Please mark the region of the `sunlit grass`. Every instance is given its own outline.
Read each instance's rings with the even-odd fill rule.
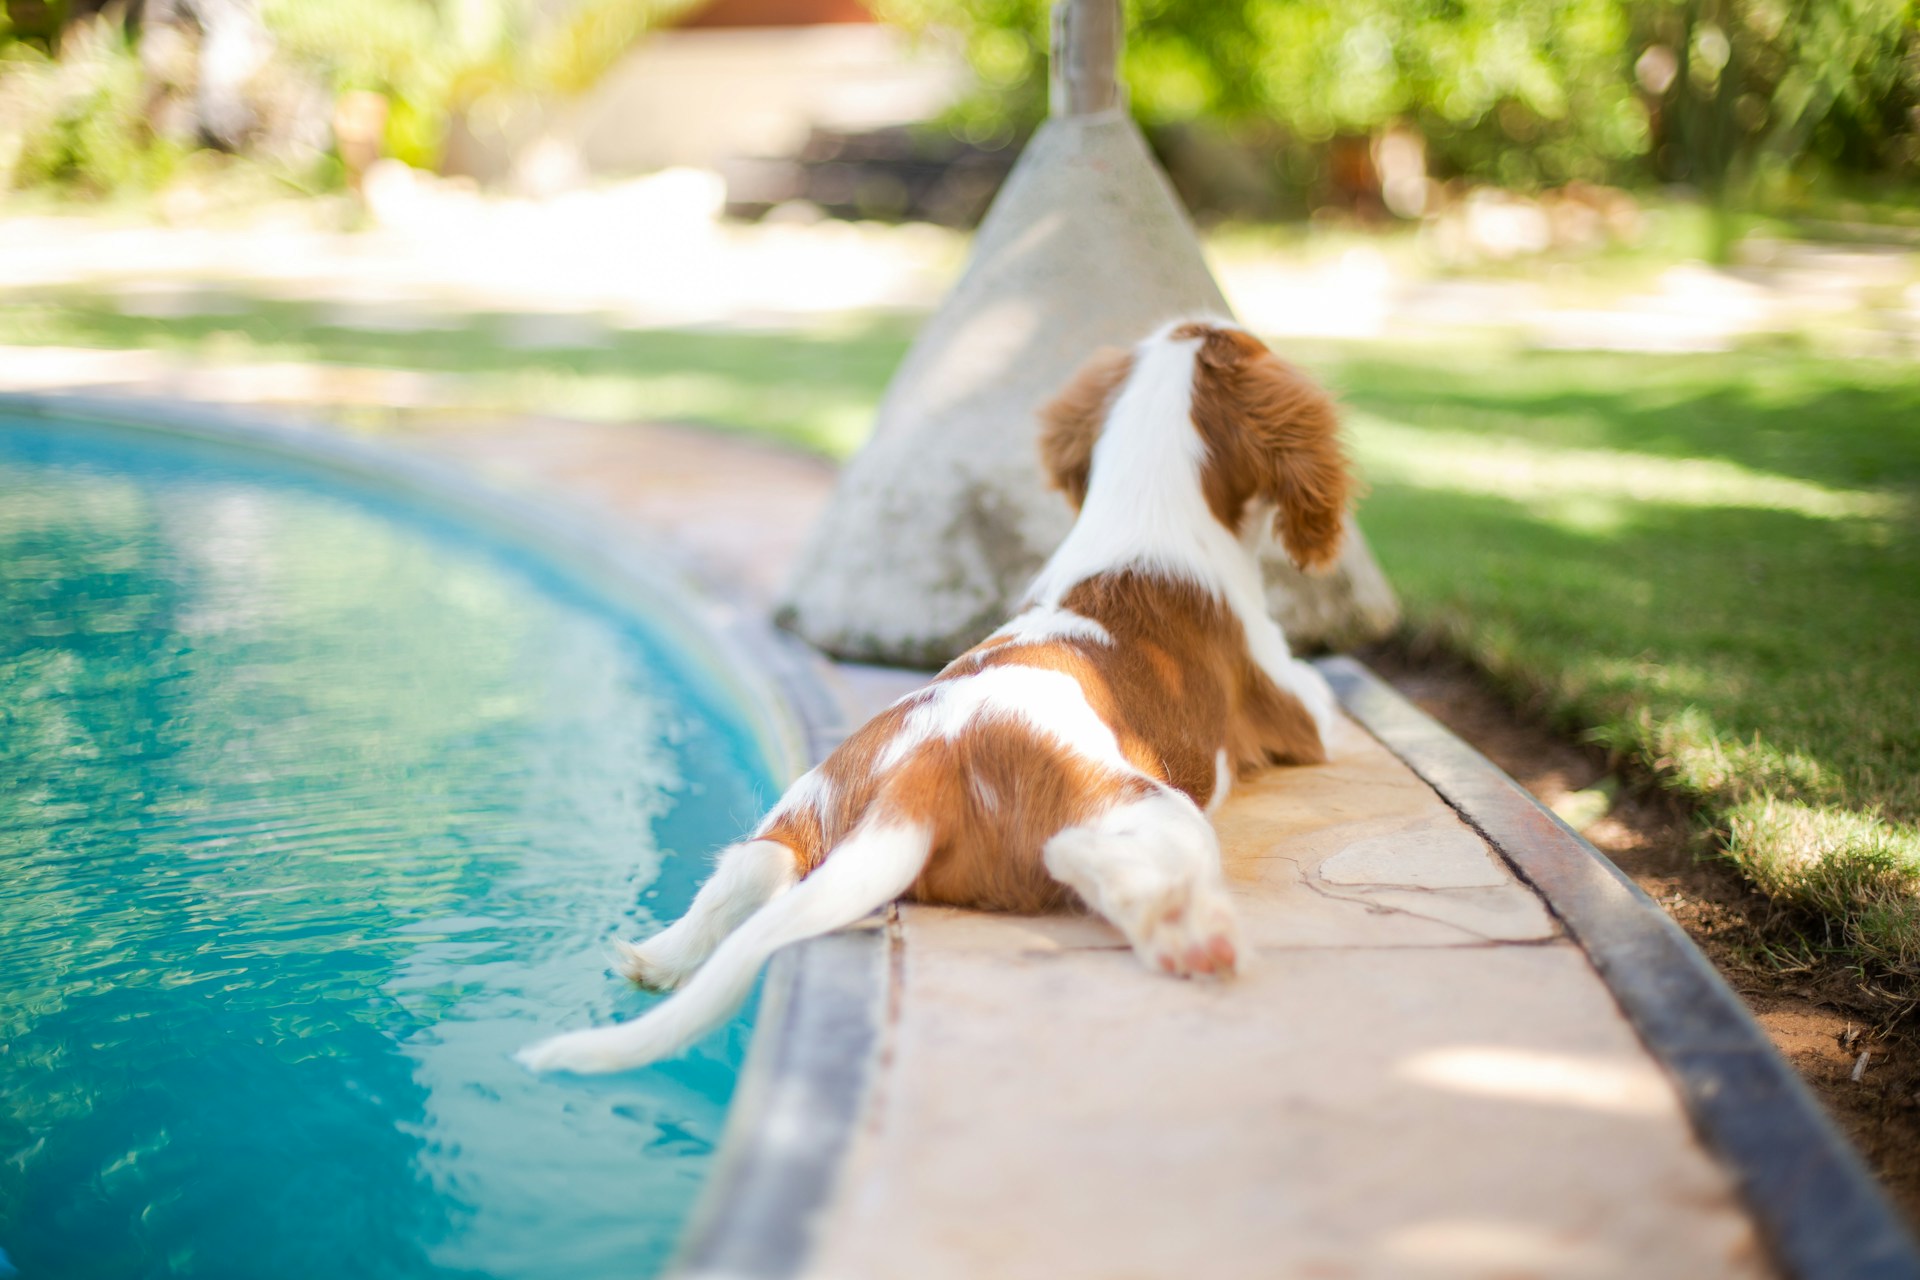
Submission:
[[[1856,956],[1920,973],[1920,379],[1913,366],[1770,352],[1675,356],[1517,352],[1465,344],[1440,351],[1290,342],[1287,353],[1325,378],[1347,403],[1353,444],[1372,487],[1361,518],[1416,630],[1468,653],[1514,693],[1695,800],[1756,887],[1826,923],[1814,933]],[[901,320],[856,320],[809,332],[631,330],[597,322],[560,325],[529,345],[527,317],[476,315],[398,331],[358,328],[317,305],[249,300],[222,313],[161,318],[126,315],[105,299],[75,295],[0,310],[0,343],[166,350],[192,362],[404,371],[429,376],[438,408],[685,422],[757,434],[841,458],[857,447],[912,330]]]
[[[1903,498],[1887,491],[1838,489],[1752,469],[1724,459],[1672,458],[1626,450],[1544,446],[1523,438],[1408,427],[1375,415],[1356,411],[1349,420],[1367,473],[1376,482],[1518,499],[1549,516],[1565,503],[1652,504],[1693,508],[1739,508],[1782,511],[1822,520],[1855,519],[1886,521],[1902,510]]]
[[[486,413],[551,414],[598,421],[674,421],[761,434],[834,457],[849,454],[864,437],[877,393],[904,351],[911,330],[901,321],[879,318],[797,332],[764,333],[625,328],[590,317],[556,326],[557,338],[516,342],[516,334],[538,333],[543,317],[486,314],[457,315],[415,328],[382,328],[377,309],[367,309],[365,326],[348,323],[324,307],[286,301],[230,300],[211,313],[174,316],[129,315],[98,294],[73,294],[0,308],[0,344],[158,350],[197,364],[221,366],[304,364],[327,370],[389,370],[435,375],[432,397],[440,408]]]
[[[1805,909],[1827,942],[1851,955],[1920,975],[1920,381],[1912,367],[1768,353],[1672,357],[1447,351],[1443,354],[1321,347],[1295,353],[1344,392],[1356,448],[1374,488],[1361,517],[1416,629],[1472,656],[1515,694],[1699,802],[1730,855],[1762,892]]]

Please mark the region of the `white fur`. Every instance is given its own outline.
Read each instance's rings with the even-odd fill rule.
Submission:
[[[1119,928],[1145,963],[1177,975],[1230,974],[1241,965],[1245,952],[1224,880],[1217,837],[1210,823],[1187,796],[1170,788],[1161,788],[1143,800],[1115,806],[1088,824],[1064,829],[1049,840],[1043,854],[1049,873],[1076,891],[1088,905]]]
[[[824,812],[831,806],[835,793],[833,781],[822,768],[817,766],[803,774],[791,784],[755,830],[755,837],[763,836],[783,816],[799,809],[809,808],[817,812]]]
[[[1026,610],[1012,619],[989,637],[987,643],[1000,640],[1015,644],[1038,644],[1064,640],[1078,640],[1107,645],[1113,644],[1111,633],[1097,621],[1061,607],[1041,606]]]
[[[1271,505],[1251,503],[1239,532],[1221,526],[1206,501],[1201,479],[1208,452],[1191,415],[1194,363],[1200,339],[1173,340],[1168,334],[1186,320],[1171,322],[1136,347],[1133,370],[1110,411],[1094,449],[1089,488],[1074,526],[1027,592],[1027,600],[1040,609],[1054,609],[1077,584],[1097,575],[1133,566],[1196,585],[1219,598],[1241,624],[1252,659],[1277,686],[1299,700],[1315,721],[1323,746],[1330,744],[1336,700],[1317,670],[1292,658],[1284,633],[1269,614],[1256,549],[1273,525]],[[1231,328],[1230,322],[1206,317],[1206,323]]]
[[[1057,609],[1071,588],[1096,575],[1130,567],[1154,571],[1212,590],[1219,590],[1217,565],[1237,557],[1234,537],[1213,518],[1199,480],[1207,449],[1191,422],[1191,390],[1199,339],[1176,341],[1157,335],[1136,348],[1133,370],[1111,409],[1094,446],[1089,488],[1074,525],[1029,589],[1027,599],[1035,605]]]
[[[1281,628],[1265,607],[1264,585],[1258,580],[1258,558],[1265,548],[1281,540],[1274,535],[1275,507],[1271,502],[1257,501],[1245,512],[1239,540],[1248,560],[1256,566],[1254,593],[1246,600],[1228,602],[1246,633],[1250,654],[1273,683],[1299,700],[1314,720],[1323,748],[1331,750],[1336,698],[1317,669],[1290,656],[1290,648]]]
[[[1227,750],[1223,747],[1216,753],[1215,770],[1215,783],[1205,810],[1208,817],[1216,813],[1223,805],[1230,791],[1235,778]]]
[[[641,943],[617,942],[620,971],[638,984],[656,990],[670,990],[683,984],[728,936],[762,906],[793,887],[799,878],[792,849],[776,841],[757,839],[729,847],[720,855],[715,872],[701,887],[686,914],[669,927]]]
[[[907,716],[900,729],[881,754],[876,767],[883,772],[897,766],[924,743],[936,739],[953,740],[978,719],[993,718],[1022,724],[1091,760],[1130,770],[1112,728],[1094,712],[1077,680],[1064,673],[1011,665],[992,668],[935,684]]]
[[[517,1059],[532,1069],[596,1073],[629,1069],[676,1053],[720,1023],[747,995],[762,965],[781,947],[849,925],[903,894],[926,863],[932,834],[925,826],[869,821],[859,828],[810,876],[754,913],[739,929],[726,938],[677,994],[630,1022],[556,1036],[521,1051]]]

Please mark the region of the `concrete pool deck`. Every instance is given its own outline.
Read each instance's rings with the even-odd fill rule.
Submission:
[[[1462,801],[1480,782],[1418,753],[1420,733],[1356,667],[1331,670],[1352,713],[1326,766],[1273,771],[1241,786],[1217,819],[1256,961],[1234,984],[1180,983],[1146,972],[1105,925],[1087,918],[1010,918],[905,906],[869,931],[885,973],[841,1160],[823,1171],[797,1243],[751,1274],[856,1277],[1353,1277],[1915,1275],[1910,1254],[1828,1251],[1842,1266],[1807,1265],[1818,1242],[1785,1240],[1752,1169],[1728,1160],[1729,1138],[1703,1118],[1703,1088],[1635,1003],[1631,956],[1603,978],[1593,959],[1604,916],[1518,845],[1556,837]],[[828,463],[711,433],[672,427],[517,421],[410,428],[382,439],[674,545],[693,572],[762,612],[833,479]],[[842,665],[828,674],[855,718],[925,677]],[[1879,1229],[1841,1212],[1831,1217],[1843,1238]],[[1722,1036],[1700,1050],[1737,1057],[1751,1050]]]

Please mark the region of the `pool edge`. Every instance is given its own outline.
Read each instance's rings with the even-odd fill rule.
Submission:
[[[634,594],[664,596],[675,606],[662,614],[668,629],[697,631],[720,647],[693,646],[690,655],[699,671],[736,697],[773,772],[790,778],[806,768],[839,738],[840,706],[813,665],[819,660],[795,638],[776,630],[723,585],[703,578],[667,540],[612,527],[605,518],[493,483],[465,468],[379,441],[355,438],[314,420],[239,412],[225,406],[144,399],[0,392],[0,412],[225,447],[299,461],[476,526],[574,571],[582,582],[608,591],[624,606]]]
[[[240,412],[224,406],[134,398],[0,392],[0,412],[208,443],[296,460],[426,504],[490,530],[593,579],[611,577],[626,589],[665,594],[692,625],[722,643],[721,661],[703,663],[740,697],[774,771],[787,780],[823,758],[845,734],[845,708],[824,675],[826,660],[719,584],[702,577],[663,540],[611,528],[605,519],[494,485],[460,467],[379,442],[351,438],[320,422]],[[662,1276],[785,1277],[806,1266],[818,1214],[829,1203],[863,1109],[883,1027],[891,913],[855,928],[787,947],[769,965],[763,999],[712,1170],[684,1225]],[[641,559],[643,541],[667,566]]]
[[[718,1166],[682,1237],[679,1252],[664,1274],[676,1280],[782,1280],[805,1272],[817,1249],[824,1217],[834,1201],[841,1175],[866,1111],[874,1067],[882,1051],[893,918],[891,910],[854,927],[782,950],[768,969],[761,1014],[729,1117]]]

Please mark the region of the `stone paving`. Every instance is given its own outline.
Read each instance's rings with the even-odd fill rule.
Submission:
[[[902,990],[877,1105],[858,1143],[813,1276],[842,1278],[911,1275],[924,1278],[1490,1276],[1699,1277],[1767,1274],[1751,1229],[1723,1174],[1695,1143],[1670,1084],[1648,1058],[1584,956],[1432,793],[1358,729],[1348,730],[1327,767],[1267,774],[1231,800],[1219,819],[1258,959],[1231,985],[1178,984],[1145,971],[1102,924],[1084,919],[1011,920],[907,907]]]

